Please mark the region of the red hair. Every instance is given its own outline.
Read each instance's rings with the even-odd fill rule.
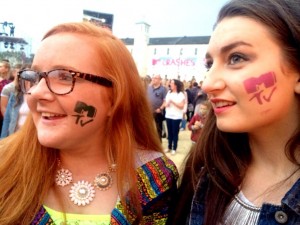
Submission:
[[[43,39],[61,33],[73,33],[85,35],[88,37],[95,37],[91,39],[99,54],[99,67],[101,66],[102,73],[113,82],[112,93],[112,103],[113,107],[111,116],[109,119],[107,127],[106,151],[108,160],[112,161],[114,159],[118,165],[117,176],[118,191],[122,201],[125,201],[125,193],[130,193],[129,197],[134,211],[138,212],[138,217],[141,218],[141,209],[136,181],[137,182],[135,163],[136,149],[151,150],[162,152],[162,147],[156,131],[150,106],[145,89],[142,84],[134,61],[130,53],[122,41],[115,37],[112,33],[107,30],[87,22],[80,22],[78,23],[66,23],[54,27],[46,33]],[[29,224],[35,214],[41,206],[48,191],[53,184],[53,180],[56,170],[57,150],[51,150],[44,147],[38,142],[36,129],[30,116],[29,115],[27,121],[19,131],[0,142],[0,224]]]

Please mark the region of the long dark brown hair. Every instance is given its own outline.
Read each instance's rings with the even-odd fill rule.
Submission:
[[[189,216],[191,204],[197,186],[205,179],[207,187],[207,193],[201,193],[205,207],[203,224],[210,225],[218,224],[222,219],[225,209],[231,201],[234,195],[238,192],[238,187],[245,176],[245,171],[251,159],[250,147],[248,141],[248,137],[246,133],[233,133],[223,132],[218,129],[216,125],[216,117],[211,109],[201,136],[196,145],[191,150],[186,160],[185,168],[181,179],[178,198],[174,204],[176,207],[167,224],[180,225],[185,224]],[[225,18],[240,16],[247,17],[263,24],[267,27],[279,45],[282,46],[283,57],[290,65],[290,67],[300,72],[300,0],[232,0],[222,7],[217,18],[217,24]],[[297,129],[286,145],[286,154],[293,163],[299,164],[296,159],[296,151],[300,144],[300,125]]]

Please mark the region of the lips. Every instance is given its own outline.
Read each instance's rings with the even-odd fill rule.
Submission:
[[[231,109],[236,103],[236,102],[226,100],[222,99],[218,99],[214,98],[215,99],[210,99],[210,101],[212,105],[214,112],[216,115],[220,115]]]
[[[218,102],[214,102],[212,103],[215,108],[220,108],[234,105],[235,103],[234,102],[222,101],[216,101]]]
[[[42,114],[41,112],[41,116],[46,119],[54,119],[63,117],[66,115],[60,114],[56,114],[47,112],[43,112]]]
[[[212,99],[210,100],[214,108],[221,108],[231,106],[236,104],[235,102],[222,100]]]

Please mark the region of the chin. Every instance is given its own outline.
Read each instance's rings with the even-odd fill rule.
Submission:
[[[54,139],[46,135],[47,136],[42,135],[38,135],[38,139],[41,145],[49,148],[54,148],[58,149],[61,143],[61,141],[57,140]]]
[[[217,122],[217,124],[216,124],[218,129],[223,132],[234,133],[239,133],[246,132],[240,128],[243,128],[236,122],[226,122],[228,123],[221,122]]]
[[[59,149],[60,148],[58,144],[47,141],[40,141],[40,144],[45,147],[50,148]]]

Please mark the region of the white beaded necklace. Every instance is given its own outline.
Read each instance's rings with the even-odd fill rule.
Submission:
[[[55,181],[56,185],[64,187],[72,183],[73,183],[70,190],[69,191],[69,197],[70,199],[75,205],[80,206],[85,206],[89,204],[94,200],[95,194],[96,192],[94,187],[101,191],[105,191],[112,187],[113,182],[113,179],[111,175],[111,173],[116,171],[116,164],[112,164],[109,168],[107,172],[104,172],[96,175],[94,179],[93,184],[87,181],[82,180],[74,183],[73,180],[72,174],[70,170],[62,168],[60,164],[61,164],[59,159],[58,164],[60,168],[60,169],[57,170]]]

